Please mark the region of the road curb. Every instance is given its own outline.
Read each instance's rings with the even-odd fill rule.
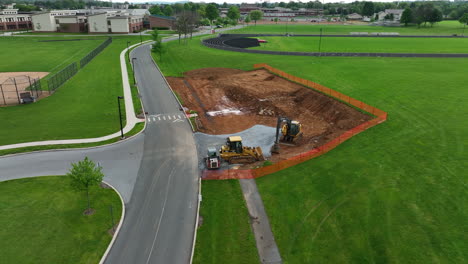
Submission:
[[[115,232],[111,241],[108,246],[99,263],[99,264],[103,264],[109,253],[119,233],[123,223],[123,221],[125,217],[125,204],[121,195],[117,190],[116,188],[115,188],[110,184],[104,181],[103,181],[106,185],[110,186],[118,195],[121,201],[122,207],[122,212],[120,220],[117,228]]]
[[[190,262],[188,263],[192,264],[193,260],[196,242],[197,234],[198,227],[200,214],[199,215],[200,205],[202,200],[201,187],[201,177],[199,177],[198,180],[198,186],[199,184],[197,200],[198,200],[197,206],[197,210],[196,221],[194,231],[194,236],[192,246],[192,247]]]

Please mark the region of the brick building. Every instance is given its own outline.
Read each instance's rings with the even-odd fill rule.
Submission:
[[[0,31],[8,31],[23,30],[27,30],[32,29],[31,12],[18,12],[18,9],[13,9],[13,4],[4,9],[0,10]]]
[[[151,15],[149,16],[150,28],[167,28],[171,30],[174,30],[175,28],[176,19],[173,17],[164,16],[160,15]]]

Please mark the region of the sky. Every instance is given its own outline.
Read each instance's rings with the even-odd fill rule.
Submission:
[[[262,0],[214,0],[212,1],[208,0],[203,1],[204,3],[209,3],[213,2],[221,4],[225,2],[229,4],[251,3],[258,3],[265,2]],[[341,2],[348,3],[356,1],[354,0],[346,0],[342,1],[338,0],[321,0],[322,3]],[[153,1],[141,0],[127,0],[128,2],[135,3],[142,3],[151,2]],[[367,0],[365,1],[380,2],[397,2],[394,0]],[[154,2],[168,2],[175,3],[173,2],[178,2],[181,0],[158,0]],[[268,2],[280,2],[282,1],[287,3],[290,0],[277,0],[275,1],[265,1]],[[307,0],[299,1],[304,3],[309,1]],[[202,1],[191,1],[193,2],[203,2]],[[315,0],[310,0],[313,1]],[[405,1],[400,1],[403,2]]]

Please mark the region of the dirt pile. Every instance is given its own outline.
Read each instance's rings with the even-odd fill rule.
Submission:
[[[243,71],[234,69],[216,68],[207,68],[192,71],[185,73],[184,78],[177,78],[169,77],[168,80],[174,90],[182,97],[185,107],[198,112],[201,125],[200,132],[211,134],[227,134],[240,132],[257,124],[276,127],[277,116],[284,116],[302,122],[304,135],[300,146],[294,147],[282,147],[282,158],[306,151],[318,146],[322,145],[346,131],[372,118],[332,98],[298,84],[294,83],[272,74],[265,70]]]

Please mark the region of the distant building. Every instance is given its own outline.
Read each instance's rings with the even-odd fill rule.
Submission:
[[[354,13],[352,14],[347,15],[347,19],[350,20],[362,20],[363,18],[364,17],[359,14],[355,13]]]
[[[74,33],[78,32],[95,34],[104,33],[118,33],[122,34],[135,32],[144,29],[144,23],[145,13],[137,9],[128,12],[127,10],[105,9],[96,10],[92,9],[90,10],[56,10],[32,15],[32,23],[35,32],[69,32]]]
[[[149,18],[149,22],[150,28],[167,28],[174,31],[175,27],[176,18],[172,17],[165,16],[159,15],[150,15]]]
[[[25,30],[32,29],[31,12],[18,12],[18,9],[13,8],[15,4],[15,3],[6,6],[6,9],[0,9],[0,31],[6,31]]]
[[[395,21],[399,22],[401,18],[402,12],[403,14],[404,9],[385,9],[385,11],[382,11],[373,15],[376,17],[376,15],[378,19],[377,20],[381,21],[385,20],[385,17],[387,17],[393,14],[393,21]]]

